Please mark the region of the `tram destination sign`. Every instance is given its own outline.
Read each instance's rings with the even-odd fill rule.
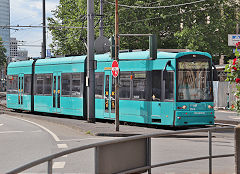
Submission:
[[[116,77],[118,76],[119,72],[119,66],[117,61],[115,59],[112,64],[112,73],[113,77],[117,78]]]
[[[178,69],[182,69],[180,70],[185,69],[208,69],[209,67],[209,62],[197,61],[193,61],[195,62],[179,62]]]

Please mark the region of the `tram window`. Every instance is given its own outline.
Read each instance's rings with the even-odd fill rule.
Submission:
[[[98,98],[103,98],[103,93],[104,79],[104,73],[95,73],[95,97]]]
[[[72,96],[75,96],[80,97],[81,95],[81,78],[80,73],[73,73],[72,76]]]
[[[18,76],[16,75],[9,75],[7,81],[7,93],[10,94],[14,94],[18,93]]]
[[[39,74],[37,74],[36,77],[36,94],[39,95],[43,95],[43,86],[44,82],[43,84],[44,80],[43,75]]]
[[[67,74],[62,74],[62,95],[65,96],[70,96],[71,94],[71,74],[69,73]]]
[[[29,95],[31,94],[31,80],[32,76],[29,74],[26,75],[25,73],[24,78],[24,94]]]
[[[162,77],[161,75],[162,71],[160,70],[155,70],[157,71],[152,71],[152,100],[157,101],[161,101],[161,85]]]
[[[133,99],[146,99],[146,91],[148,91],[144,89],[146,89],[146,72],[133,72],[133,78],[132,76],[133,84]]]
[[[50,74],[45,74],[44,77],[44,85],[43,83],[44,87],[43,85],[44,89],[44,95],[51,95],[52,93],[52,75]]]
[[[174,72],[167,72],[167,75],[165,83],[165,101],[170,101],[174,100]]]
[[[119,94],[119,98],[122,99],[130,99],[130,87],[131,81],[132,75],[131,77],[131,72],[120,72],[120,83]]]

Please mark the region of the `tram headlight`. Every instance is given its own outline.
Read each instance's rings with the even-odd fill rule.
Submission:
[[[211,109],[214,107],[210,105],[209,106],[208,104],[208,108]]]
[[[181,107],[177,107],[177,109],[186,109],[188,107],[185,105]]]
[[[186,109],[187,107],[185,104],[182,108],[182,109]]]

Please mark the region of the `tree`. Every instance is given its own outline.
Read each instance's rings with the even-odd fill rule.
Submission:
[[[157,34],[158,38],[158,48],[183,48],[200,51],[206,51],[213,55],[217,62],[217,60],[221,54],[227,55],[231,54],[227,45],[227,34],[234,33],[235,29],[234,25],[237,21],[236,18],[237,14],[235,9],[239,6],[234,0],[211,0],[193,3],[191,0],[171,0],[167,1],[151,0],[121,0],[121,3],[129,6],[146,6],[150,7],[163,6],[170,6],[172,7],[150,9],[134,8],[130,8],[119,6],[119,31],[121,34],[132,33],[148,33]],[[86,0],[60,0],[60,5],[53,12],[53,18],[49,18],[50,31],[53,36],[53,42],[51,46],[55,54],[86,54],[86,29],[81,29],[87,25],[86,16],[86,11],[87,7]],[[109,38],[114,35],[115,11],[114,0],[105,0],[104,7],[104,30],[105,36]],[[120,45],[121,49],[148,49],[148,38],[142,37],[120,37]],[[98,37],[98,28],[99,18],[96,14],[95,19],[95,36]],[[73,28],[68,29],[64,28],[54,28],[54,26],[80,27],[80,29]],[[99,0],[95,3],[95,13],[98,14],[99,8]],[[185,3],[191,3],[193,4],[181,5]],[[172,6],[173,4],[178,6]]]
[[[189,19],[185,15],[184,17],[183,26],[182,30],[175,33],[177,40],[179,48],[187,48],[192,50],[196,50],[208,52],[213,56],[215,62],[218,62],[220,55],[226,55],[230,56],[232,53],[227,44],[228,40],[227,34],[235,33],[235,28],[237,21],[238,15],[234,9],[237,9],[239,6],[236,2],[228,0],[221,0],[217,1],[213,0],[210,0],[206,3],[202,3],[202,5],[195,8]]]
[[[6,61],[6,57],[7,58],[5,54],[6,53],[6,49],[3,45],[2,43],[2,39],[0,36],[0,67],[4,65],[5,65]]]

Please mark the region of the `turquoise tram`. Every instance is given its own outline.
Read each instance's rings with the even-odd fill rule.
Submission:
[[[214,125],[213,80],[212,58],[209,53],[199,52],[181,52],[177,53],[157,52],[157,59],[151,59],[149,51],[140,51],[138,52],[130,52],[120,53],[119,58],[120,77],[119,78],[119,109],[120,121],[132,122],[148,124],[178,126],[201,125]],[[27,61],[13,62],[8,65],[7,88],[7,107],[17,110],[25,110],[33,112],[44,112],[84,117],[86,108],[86,69],[86,56],[69,57],[31,60]],[[112,60],[109,53],[94,56],[96,63],[95,76],[95,117],[99,119],[115,119],[115,85],[111,70]]]

